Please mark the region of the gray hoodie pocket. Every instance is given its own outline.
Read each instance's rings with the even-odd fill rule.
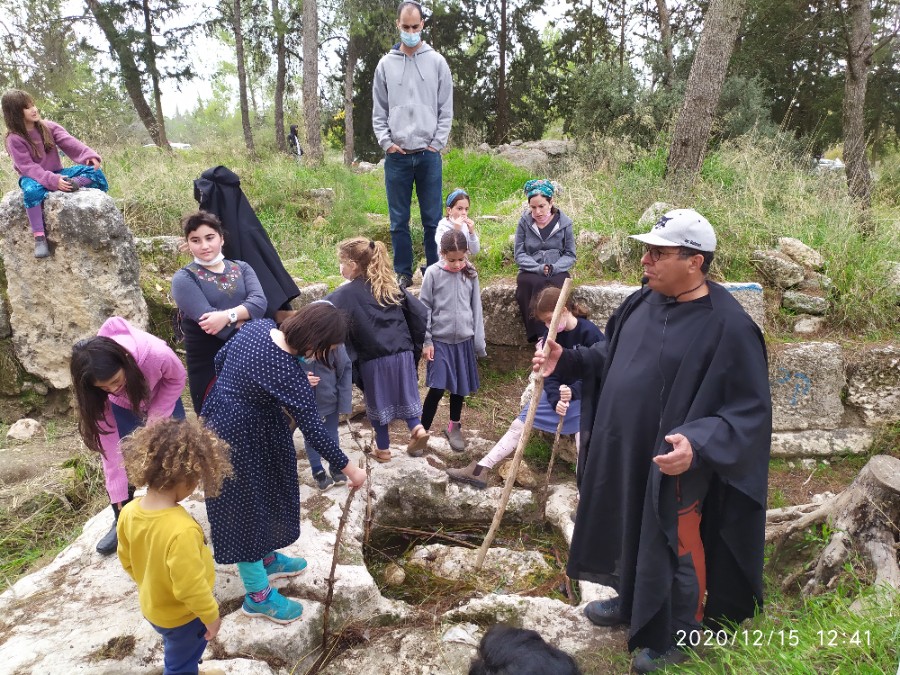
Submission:
[[[403,149],[417,150],[426,148],[431,142],[437,127],[437,117],[430,106],[414,103],[400,106],[391,106],[388,123],[392,140]]]

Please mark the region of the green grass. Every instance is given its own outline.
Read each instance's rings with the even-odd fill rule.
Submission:
[[[64,464],[70,471],[70,478],[59,484],[47,484],[40,493],[31,496],[13,508],[0,508],[0,592],[45,560],[49,560],[78,536],[85,521],[106,504],[106,493],[98,459],[84,451]]]
[[[765,139],[740,138],[709,154],[695,187],[687,194],[678,194],[663,181],[666,147],[643,152],[609,138],[602,151],[571,158],[559,175],[549,175],[564,187],[558,203],[580,229],[593,230],[625,244],[621,271],[601,270],[588,251],[581,251],[574,272],[578,284],[606,281],[637,282],[640,276],[639,249],[626,236],[638,232],[637,219],[655,200],[698,208],[717,228],[720,244],[712,271],[713,278],[735,281],[759,279],[749,260],[754,249],[775,247],[780,236],[797,237],[820,251],[827,261],[825,272],[834,282],[833,309],[828,317],[831,330],[876,342],[900,337],[896,301],[884,285],[885,260],[900,260],[900,228],[895,227],[899,160],[891,157],[884,161],[868,223],[863,223],[840,175],[816,175],[796,166],[787,148]],[[334,287],[339,281],[334,245],[343,238],[359,235],[390,241],[382,170],[361,174],[344,168],[334,151],[322,167],[312,168],[263,147],[255,161],[238,148],[212,145],[169,154],[150,148],[121,147],[101,149],[114,198],[122,209],[127,223],[137,235],[178,234],[179,217],[195,207],[192,182],[203,170],[221,163],[240,175],[243,188],[291,273],[306,283],[322,281]],[[472,212],[477,221],[483,250],[475,259],[484,285],[499,277],[512,278],[517,270],[510,258],[509,240],[524,207],[522,185],[532,174],[494,156],[456,149],[445,155],[444,192],[463,186],[472,196]],[[309,189],[327,186],[335,191],[334,207],[322,208],[306,194]],[[0,188],[15,189],[15,178],[7,163],[0,167]],[[414,247],[421,252],[418,206],[414,202],[412,212]],[[496,216],[497,220],[477,220],[482,216]]]

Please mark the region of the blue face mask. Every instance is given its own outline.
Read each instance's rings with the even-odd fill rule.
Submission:
[[[414,48],[420,43],[421,39],[421,32],[409,33],[402,31],[401,30],[400,35],[401,42],[406,46],[410,48]]]

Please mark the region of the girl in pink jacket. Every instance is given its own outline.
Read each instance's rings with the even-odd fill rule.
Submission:
[[[113,553],[117,548],[116,525],[121,507],[132,499],[134,490],[129,484],[125,471],[119,441],[140,426],[160,419],[172,417],[182,419],[186,416],[180,399],[186,380],[186,371],[179,358],[163,340],[133,326],[121,317],[112,317],[103,324],[97,336],[77,342],[73,348],[70,368],[79,417],[79,430],[86,445],[101,454],[107,489],[114,514],[113,527],[96,546],[99,553],[106,555]]]
[[[101,161],[99,154],[73,137],[61,125],[42,119],[33,99],[27,92],[13,89],[6,92],[0,101],[7,130],[5,144],[15,169],[20,176],[19,185],[23,191],[25,209],[35,240],[34,256],[38,258],[48,257],[50,253],[44,227],[42,204],[49,191],[71,192],[87,186],[108,191],[106,178],[100,169]],[[74,166],[63,168],[59,154],[59,149],[74,162]]]

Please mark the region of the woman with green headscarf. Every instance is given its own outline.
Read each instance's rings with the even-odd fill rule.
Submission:
[[[544,179],[526,181],[524,189],[528,202],[528,208],[523,214],[518,224],[515,239],[515,260],[519,268],[516,295],[529,342],[536,342],[543,333],[545,326],[534,318],[531,306],[533,298],[546,286],[561,287],[576,261],[575,244],[572,220],[556,207],[552,200],[558,189],[551,181]]]

